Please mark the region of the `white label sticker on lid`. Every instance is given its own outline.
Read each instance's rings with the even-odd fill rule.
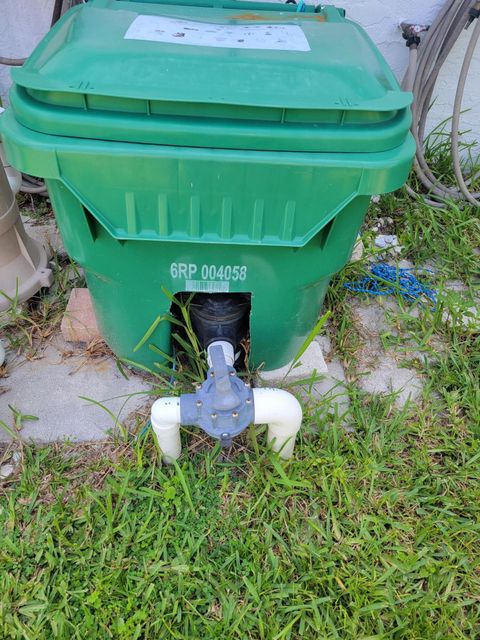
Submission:
[[[269,50],[310,51],[309,43],[301,27],[296,25],[239,25],[217,24],[169,18],[160,16],[140,15],[133,20],[123,39],[145,40],[188,45],[246,49]]]

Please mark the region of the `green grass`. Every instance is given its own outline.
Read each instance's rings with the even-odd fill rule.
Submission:
[[[326,305],[331,312],[328,327],[335,354],[345,364],[349,381],[352,434],[309,401],[294,458],[286,464],[265,448],[262,428],[245,433],[225,454],[195,430],[183,432],[184,454],[175,467],[162,466],[150,431],[130,442],[36,448],[14,442],[23,457],[20,471],[0,486],[0,638],[5,640],[98,639],[132,640],[183,639],[294,640],[301,639],[410,640],[472,639],[480,638],[480,452],[479,331],[460,322],[463,313],[478,302],[480,228],[477,211],[470,207],[433,210],[398,193],[372,205],[363,236],[368,256],[375,255],[371,225],[391,216],[390,231],[398,234],[404,247],[403,255],[417,264],[433,261],[440,300],[436,312],[425,308],[415,317],[404,302],[390,314],[391,332],[381,336],[387,348],[412,352],[411,361],[427,382],[421,400],[400,410],[394,408],[394,396],[370,397],[356,388],[356,353],[362,340],[350,314],[351,295],[341,285],[365,269],[365,263],[347,266],[331,286]],[[449,279],[462,280],[466,289],[455,293],[447,288]],[[57,318],[53,302],[45,317]],[[27,331],[29,321],[22,314],[19,324]]]
[[[260,457],[244,446],[229,458],[220,460],[218,450],[202,450],[183,458],[178,467],[162,468],[148,440],[136,447],[93,456],[90,450],[26,449],[23,474],[2,496],[0,515],[2,527],[0,633],[1,638],[253,638],[476,638],[480,632],[480,575],[478,557],[480,502],[480,450],[465,422],[452,427],[443,419],[440,401],[418,416],[416,412],[392,413],[389,403],[358,398],[352,407],[357,433],[346,434],[336,427],[316,432],[311,424],[305,430],[294,459],[287,467],[266,451]]]
[[[477,252],[480,233],[480,217],[475,207],[469,206],[461,207],[453,203],[442,209],[430,207],[421,201],[412,206],[412,201],[406,196],[398,193],[384,196],[380,206],[374,208],[373,215],[390,215],[394,221],[393,232],[398,234],[400,243],[404,248],[404,258],[414,258],[416,264],[431,263],[445,276],[469,280],[476,275],[480,283],[480,257]]]

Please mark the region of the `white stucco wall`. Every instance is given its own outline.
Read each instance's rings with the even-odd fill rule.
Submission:
[[[0,56],[15,58],[22,58],[28,56],[33,49],[50,27],[53,9],[54,0],[0,0]],[[10,68],[0,64],[0,98],[5,106],[10,80]]]
[[[337,3],[347,9],[347,16],[361,24],[366,30],[377,45],[399,79],[403,77],[408,61],[408,51],[398,25],[402,22],[410,22],[420,24],[430,24],[443,4],[443,0],[354,0],[342,0]],[[431,109],[428,121],[429,129],[451,116],[458,78],[464,55],[473,28],[473,24],[468,30],[462,33],[440,73],[435,91],[435,101]],[[480,140],[480,43],[475,52],[465,90],[462,108],[461,130],[465,132],[465,140]]]
[[[347,9],[347,16],[359,22],[367,31],[387,60],[399,79],[403,76],[407,63],[408,51],[398,26],[401,21],[429,24],[438,12],[443,0],[355,0],[337,0],[337,4]],[[0,55],[12,57],[23,57],[29,54],[32,49],[49,27],[54,0],[0,0]],[[429,119],[431,127],[451,115],[457,79],[464,53],[472,29],[462,35],[443,68],[435,91],[436,99]],[[475,53],[468,82],[466,87],[463,109],[468,111],[462,116],[462,130],[469,130],[468,139],[480,139],[480,44]],[[9,83],[9,69],[0,65],[0,95],[5,104]]]

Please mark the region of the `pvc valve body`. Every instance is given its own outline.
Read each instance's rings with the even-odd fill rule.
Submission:
[[[181,452],[180,425],[196,425],[213,437],[219,439],[223,446],[230,446],[232,438],[240,433],[251,423],[268,425],[267,441],[282,458],[287,459],[292,456],[297,432],[300,428],[302,420],[302,409],[297,399],[291,394],[283,390],[271,388],[252,389],[238,378],[233,367],[227,365],[222,347],[214,344],[209,352],[212,363],[206,380],[194,394],[185,394],[177,398],[162,398],[156,401],[152,408],[151,420],[158,444],[162,451],[163,459],[167,464],[178,458]]]
[[[180,397],[180,404],[181,424],[198,426],[211,436],[220,440],[223,446],[230,446],[232,438],[242,432],[254,419],[254,412],[253,393],[250,387],[237,377],[235,369],[227,365],[223,348],[220,344],[214,344],[209,350],[209,356],[212,362],[205,381],[194,394],[185,394]]]

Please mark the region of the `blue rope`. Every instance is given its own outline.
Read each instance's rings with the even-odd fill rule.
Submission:
[[[381,295],[397,294],[407,301],[412,302],[425,297],[432,303],[432,311],[436,306],[436,291],[420,282],[413,273],[414,269],[408,269],[395,267],[383,262],[370,264],[370,275],[367,275],[357,281],[347,282],[342,285],[348,290],[354,292],[380,296]],[[430,269],[423,272],[431,273]]]

